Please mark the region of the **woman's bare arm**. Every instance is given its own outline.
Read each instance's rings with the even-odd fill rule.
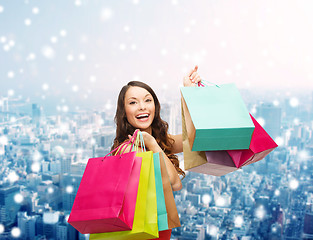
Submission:
[[[174,142],[171,153],[174,154],[180,153],[183,152],[183,147],[182,134],[178,134],[180,135],[170,135],[168,136],[174,140]]]

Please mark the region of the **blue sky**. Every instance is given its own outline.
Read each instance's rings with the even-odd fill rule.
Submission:
[[[46,101],[56,106],[65,102],[80,105],[98,105],[110,99],[115,102],[116,95],[122,86],[131,80],[140,80],[149,84],[159,93],[167,92],[168,96],[175,95],[179,96],[179,86],[185,73],[197,63],[199,67],[199,73],[205,79],[219,83],[235,82],[239,88],[251,89],[251,91],[264,90],[290,91],[297,89],[313,90],[313,19],[312,15],[313,5],[312,1],[260,1],[242,0],[238,1],[216,0],[207,1],[169,0],[154,1],[150,0],[98,1],[77,0],[65,1],[58,0],[34,1],[0,0],[0,97],[9,94],[26,98],[44,105]]]

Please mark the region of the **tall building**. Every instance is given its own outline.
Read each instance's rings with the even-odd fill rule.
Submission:
[[[270,103],[264,104],[264,103],[257,107],[257,111],[256,116],[258,119],[259,117],[263,118],[265,123],[263,127],[268,133],[271,137],[275,139],[276,137],[280,136],[281,132],[280,133],[281,125],[281,118],[282,112],[281,108]]]
[[[16,216],[21,206],[14,201],[14,197],[19,191],[19,187],[17,186],[10,186],[6,187],[0,187],[0,221],[3,225],[8,226],[12,226],[15,222]]]
[[[8,98],[3,98],[2,101],[3,102],[2,107],[2,112],[9,112],[9,102]]]
[[[41,108],[36,104],[32,104],[32,123],[38,125],[40,123],[41,117]]]
[[[20,228],[22,236],[21,237],[26,240],[30,240],[34,239],[36,234],[35,229],[37,216],[27,216],[27,213],[25,212],[18,212],[17,216],[18,226]]]
[[[49,239],[55,239],[56,237],[57,227],[59,220],[59,213],[57,212],[44,212],[43,217],[43,234]]]
[[[63,208],[64,210],[68,210],[70,211],[73,205],[76,194],[81,181],[82,175],[79,175],[66,173],[66,174],[63,175],[62,184],[63,189],[62,196],[62,200]],[[70,190],[72,191],[68,191],[68,188],[72,189]]]
[[[2,113],[1,115],[2,121],[7,121],[9,117],[8,118],[9,114],[8,116],[9,108],[9,102],[8,98],[2,98]]]
[[[66,240],[68,239],[67,228],[67,224],[66,224],[63,222],[59,223],[58,223],[56,231],[56,239],[59,240]]]
[[[313,238],[313,204],[310,204],[308,207],[307,212],[305,214],[304,218],[303,235],[303,239],[306,240],[312,240]]]
[[[162,103],[161,106],[161,118],[168,123],[169,127],[168,132],[169,130],[169,133],[174,135],[180,133],[181,133],[181,119],[180,104],[178,103]]]
[[[70,173],[71,169],[71,164],[73,161],[74,155],[68,155],[66,156],[65,156],[60,159],[61,163],[61,174],[68,173]]]

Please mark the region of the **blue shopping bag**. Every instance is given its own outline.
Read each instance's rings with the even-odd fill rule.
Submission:
[[[238,90],[234,84],[225,84],[218,86],[192,87],[181,87],[182,102],[188,138],[192,151],[210,151],[221,150],[244,149],[248,149],[249,147],[253,132],[255,128],[248,111]]]

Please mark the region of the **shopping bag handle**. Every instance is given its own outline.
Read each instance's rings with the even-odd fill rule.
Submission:
[[[220,86],[212,82],[207,81],[203,79],[200,80],[202,81],[198,82],[198,87],[202,87],[209,86],[211,84],[215,85],[216,87],[220,88]]]
[[[135,144],[133,146],[133,150],[138,151],[139,149],[139,144],[141,145],[141,149],[144,149],[141,151],[146,152],[146,149],[142,133],[141,131],[138,131],[138,133],[136,137]]]
[[[106,155],[103,157],[105,158],[111,154],[115,152],[115,155],[117,155],[119,151],[122,155],[124,153],[128,145],[131,144],[131,149],[133,149],[133,146],[135,141],[134,141],[137,137],[139,130],[136,130],[133,135],[132,138],[127,141],[123,143],[119,146],[110,152]]]
[[[136,139],[139,132],[140,132],[137,128],[137,131],[136,129],[131,139],[126,142],[120,146],[120,153],[123,154],[124,154],[125,151],[129,144],[131,143],[131,148],[133,151],[133,147],[135,143],[135,139]],[[117,154],[119,150],[119,148],[115,154],[116,156]]]

